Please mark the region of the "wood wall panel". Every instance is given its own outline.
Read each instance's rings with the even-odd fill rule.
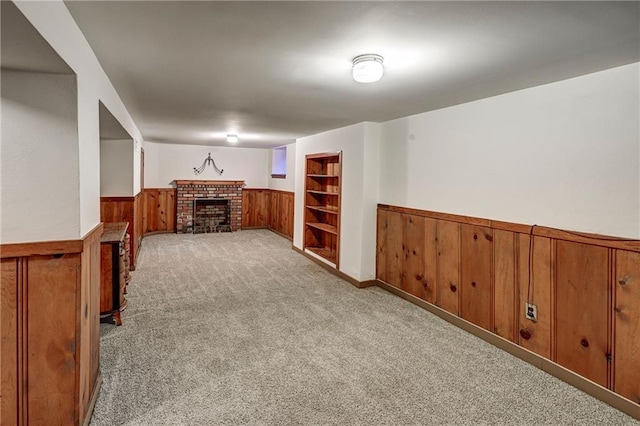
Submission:
[[[438,221],[438,281],[436,293],[437,293],[437,306],[453,314],[458,315],[459,311],[460,247],[460,227],[459,223],[444,221]]]
[[[388,219],[387,236],[387,261],[386,265],[387,281],[390,284],[398,288],[402,288],[402,268],[403,249],[402,234],[403,224],[402,215],[390,215]]]
[[[0,265],[0,362],[0,424],[12,425],[21,424],[23,419],[19,418],[20,408],[19,372],[22,371],[21,362],[21,342],[18,331],[18,313],[19,295],[21,291],[21,282],[18,278],[18,259],[2,259]]]
[[[500,230],[493,230],[494,268],[494,333],[513,342],[517,342],[517,318],[516,307],[519,305],[517,301],[516,272],[516,234],[512,232]]]
[[[616,265],[613,284],[615,297],[613,307],[614,333],[614,373],[613,390],[640,405],[640,253],[627,251],[616,250]]]
[[[28,354],[27,358],[28,370],[28,392],[29,424],[55,424],[60,425],[73,424],[75,419],[74,400],[76,358],[76,315],[80,302],[77,298],[79,280],[77,267],[80,261],[79,254],[67,254],[60,258],[52,256],[41,256],[31,257],[28,262],[27,312],[29,327],[27,327]]]
[[[376,278],[381,281],[388,282],[386,268],[387,264],[388,248],[387,239],[388,219],[389,213],[385,210],[378,209],[377,216],[377,239],[376,237],[377,244],[376,267]]]
[[[133,257],[134,261],[130,263],[130,269],[134,270],[137,263],[137,258],[140,252],[143,236],[143,210],[144,210],[142,193],[138,193],[134,198],[134,223],[129,225],[129,230],[131,239],[130,248],[130,257]]]
[[[142,195],[143,213],[143,234],[159,232],[176,232],[176,188],[145,188]]]
[[[134,197],[101,197],[101,222],[129,222],[128,232],[131,236],[130,255],[130,270],[135,270],[136,262],[143,236],[142,232],[143,222],[143,202],[144,198],[141,193]]]
[[[277,225],[275,230],[293,240],[294,214],[294,194],[288,192],[271,190],[271,194],[279,199],[279,209],[277,213]]]
[[[607,386],[608,353],[608,314],[609,274],[608,249],[585,244],[562,241],[558,241],[556,260],[556,286],[557,290],[555,318],[556,362],[603,386]]]
[[[529,235],[519,234],[518,246],[519,252],[518,263],[519,302],[518,307],[520,327],[518,341],[521,346],[548,359],[552,359],[552,338],[551,334],[552,326],[552,239],[533,236],[533,251],[531,280],[529,285],[529,255],[530,239]],[[537,306],[537,321],[528,320],[525,316],[525,305],[528,300]]]
[[[243,189],[242,214],[242,228],[245,229],[257,227],[258,228],[263,228],[275,224],[270,222],[269,216],[271,200],[270,191],[266,189]]]
[[[427,282],[424,276],[426,252],[424,252],[425,246],[425,219],[421,217],[407,214],[401,215],[403,223],[402,234],[404,240],[401,273],[402,276],[401,281],[403,290],[426,301],[427,296],[425,286]]]
[[[425,300],[435,305],[437,298],[437,286],[438,268],[437,264],[438,256],[438,250],[437,246],[438,242],[437,229],[437,221],[429,218],[423,218],[424,222],[425,235],[424,244],[424,259],[423,282],[423,286],[425,290]]]
[[[415,296],[448,311],[618,393],[635,402],[640,403],[640,291],[640,241],[476,218],[393,206],[378,205],[376,262],[378,279],[397,288],[399,293]],[[537,306],[537,320],[526,319],[525,307],[527,301]],[[427,292],[433,282],[434,294]],[[417,277],[424,279],[421,287]]]
[[[493,330],[492,319],[493,302],[492,304],[493,285],[492,274],[493,237],[491,228],[465,224],[461,224],[460,231],[460,316],[465,319],[487,330]]]
[[[294,211],[294,193],[283,191],[268,189],[261,189],[243,188],[242,215],[242,229],[259,228],[268,228],[290,239],[293,239]]]
[[[45,253],[47,248],[52,249],[57,246],[48,242],[26,244],[21,250],[32,247],[35,255],[1,259],[1,274],[0,327],[2,331],[2,344],[0,348],[0,421],[2,425],[43,424],[67,425],[88,423],[98,387],[101,381],[99,370],[99,318],[98,313],[99,263],[98,254],[102,223],[82,240],[78,240],[79,253]]]

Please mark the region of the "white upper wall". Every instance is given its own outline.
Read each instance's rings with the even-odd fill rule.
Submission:
[[[75,76],[70,75],[18,72],[1,70],[2,96],[1,103],[2,111],[0,173],[0,240],[2,244],[72,239],[78,237],[80,217],[79,204],[79,169],[78,146],[77,95]]]
[[[377,154],[377,144],[378,124],[369,123],[358,124],[298,139],[296,143],[296,160],[295,201],[293,242],[295,247],[302,248],[304,231],[304,183],[305,156],[311,154],[342,151],[342,182],[339,266],[341,271],[358,280],[363,281],[375,278],[375,247],[377,186],[375,182],[378,167]],[[368,177],[365,173],[373,175]]]
[[[78,134],[78,146],[74,155],[79,158],[79,181],[75,183],[79,191],[79,204],[74,207],[79,210],[79,228],[69,235],[65,234],[64,239],[81,238],[100,222],[100,141],[98,121],[98,100],[102,102],[140,145],[142,137],[126,108],[103,70],[94,53],[66,7],[62,0],[51,0],[34,2],[24,1],[16,2],[17,6],[26,17],[58,54],[77,74],[78,90],[77,102],[78,106],[77,120]],[[136,157],[139,163],[139,149],[134,153]]]
[[[144,147],[145,153],[145,188],[162,188],[171,187],[172,180],[244,180],[248,188],[267,188],[268,176],[270,166],[271,154],[269,149],[214,147],[194,145],[155,143],[146,142]],[[216,166],[224,171],[222,175],[218,175],[209,164],[200,175],[195,175],[193,169],[201,166],[210,152]]]
[[[295,188],[296,168],[296,144],[294,143],[286,145],[286,178],[283,179],[279,178],[272,178],[269,174],[268,183],[268,187],[271,189],[281,190],[283,191],[294,192]],[[272,169],[270,173],[273,173]]]
[[[639,63],[621,67],[474,102],[394,120],[382,125],[380,196],[381,203],[530,224],[634,238],[640,237],[640,116]]]
[[[100,151],[100,196],[126,196],[130,197],[134,195],[134,172],[133,168],[134,146],[134,141],[131,139],[123,140],[101,140]]]

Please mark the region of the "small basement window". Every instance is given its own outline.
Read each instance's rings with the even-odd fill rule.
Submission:
[[[286,178],[286,159],[287,153],[286,146],[285,146],[272,149],[272,159],[271,178],[277,178],[282,179]]]

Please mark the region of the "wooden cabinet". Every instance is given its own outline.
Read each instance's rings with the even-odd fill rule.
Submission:
[[[338,268],[339,264],[340,207],[341,189],[341,152],[333,153],[314,154],[306,156],[305,188],[305,205],[303,249],[313,253],[327,260]]]
[[[104,233],[101,240],[101,275],[100,298],[100,314],[106,316],[112,317],[114,322],[118,326],[122,324],[120,312],[126,307],[126,300],[124,295],[126,291],[126,261],[125,263],[126,252],[124,244],[128,223],[126,222],[116,222],[112,223],[106,223],[104,227]]]
[[[55,241],[2,245],[0,252],[0,390],[0,424],[4,426],[23,425],[88,425],[101,382],[99,367],[99,312],[100,235],[103,229],[100,224],[82,240]]]

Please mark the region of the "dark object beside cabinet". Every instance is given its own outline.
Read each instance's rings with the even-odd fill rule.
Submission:
[[[127,274],[128,276],[125,258],[126,254],[124,242],[128,224],[127,222],[104,223],[104,232],[101,239],[101,273],[100,306],[101,321],[106,318],[112,318],[114,323],[119,327],[122,323],[120,312],[126,307],[127,302],[124,296],[126,289],[126,282],[125,278]]]

